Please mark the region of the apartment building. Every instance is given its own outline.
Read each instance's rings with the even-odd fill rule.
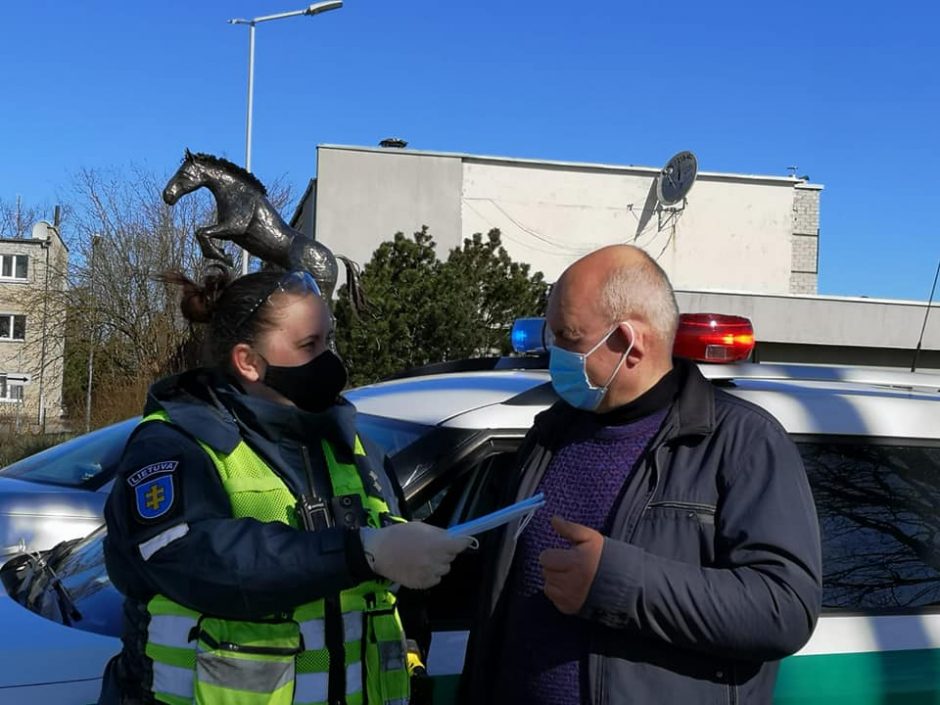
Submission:
[[[5,238],[0,233],[0,428],[23,432],[55,429],[61,426],[65,311],[64,298],[68,260],[68,250],[56,226],[41,220],[32,229],[29,237]]]

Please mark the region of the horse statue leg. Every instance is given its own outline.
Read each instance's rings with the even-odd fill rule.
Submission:
[[[234,263],[229,255],[213,241],[211,235],[207,234],[209,227],[197,228],[195,233],[203,258],[208,261],[209,266],[219,262],[221,265],[230,269],[234,268]]]

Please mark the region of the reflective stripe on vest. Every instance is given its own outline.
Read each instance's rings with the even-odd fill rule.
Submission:
[[[327,648],[323,599],[299,606],[292,614],[293,621],[272,623],[223,620],[202,615],[158,595],[147,604],[151,617],[146,654],[153,660],[153,694],[171,705],[191,705],[197,695],[200,702],[222,701],[246,705],[324,705],[329,695],[330,654]],[[383,581],[368,581],[339,594],[346,682],[346,705],[375,705],[392,705],[409,699],[409,678],[405,663],[404,635],[392,595]],[[215,466],[230,501],[234,518],[252,517],[260,521],[278,521],[297,528],[296,499],[286,485],[243,440],[226,456],[199,442]],[[389,515],[387,502],[366,492],[356,464],[339,462],[330,443],[321,442],[335,496],[354,494],[361,498],[371,527],[379,527]],[[235,647],[220,643],[220,634],[249,642]],[[170,421],[165,412],[156,412],[142,421]],[[354,450],[355,456],[365,456],[365,451],[357,436]],[[292,628],[296,640],[288,638]]]

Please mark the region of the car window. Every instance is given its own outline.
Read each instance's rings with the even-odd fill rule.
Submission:
[[[515,459],[515,452],[498,452],[485,457],[455,483],[443,495],[428,518],[428,522],[442,526],[449,526],[481,516],[499,508],[499,502],[503,487],[503,480]],[[470,550],[463,553],[452,564],[451,571],[436,588],[430,591],[428,599],[428,612],[434,629],[468,629],[477,607],[483,569],[482,552]]]
[[[916,445],[883,445],[861,442],[826,442],[799,443],[816,502],[822,538],[824,577],[823,607],[827,609],[870,612],[902,610],[940,604],[940,447],[920,447]]]
[[[138,419],[131,419],[80,436],[25,458],[0,469],[0,476],[45,484],[86,489],[96,489],[110,480],[114,473],[127,439],[137,423]]]

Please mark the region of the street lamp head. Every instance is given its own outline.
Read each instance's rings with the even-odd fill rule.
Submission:
[[[309,5],[302,13],[306,15],[313,15],[333,10],[340,9],[343,5],[342,0],[328,0],[330,1],[316,3]]]

